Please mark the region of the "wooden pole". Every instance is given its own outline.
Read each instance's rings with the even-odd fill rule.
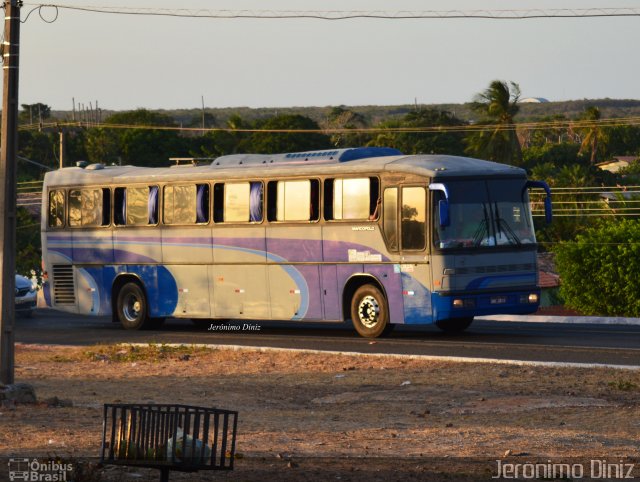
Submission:
[[[4,191],[0,197],[0,277],[0,306],[1,310],[0,325],[0,383],[11,385],[14,381],[14,335],[15,313],[15,267],[16,245],[16,162],[18,137],[17,125],[18,115],[20,7],[22,0],[8,0],[4,2],[5,8],[5,40],[3,46],[3,68],[4,74],[0,158],[0,185]]]

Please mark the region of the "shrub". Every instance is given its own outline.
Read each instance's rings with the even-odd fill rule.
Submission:
[[[562,280],[560,292],[567,306],[588,315],[621,316],[640,317],[640,243],[640,222],[636,220],[615,220],[613,221],[602,221],[587,229],[573,241],[560,243],[555,248],[557,268]]]

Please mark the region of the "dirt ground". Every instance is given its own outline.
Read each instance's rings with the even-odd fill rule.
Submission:
[[[438,362],[396,357],[352,356],[159,346],[136,347],[130,346],[63,347],[20,345],[16,346],[16,381],[29,383],[36,389],[37,405],[5,405],[0,408],[0,457],[34,457],[55,456],[77,462],[100,455],[103,403],[177,403],[237,410],[239,414],[235,467],[232,472],[171,473],[171,480],[233,480],[254,481],[277,480],[490,480],[495,461],[566,460],[638,457],[640,444],[640,372],[627,370],[561,368]],[[106,466],[81,480],[158,480],[158,471]],[[8,474],[0,467],[0,481]]]

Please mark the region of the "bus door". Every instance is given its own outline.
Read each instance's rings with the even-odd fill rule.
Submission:
[[[401,185],[399,194],[400,198],[399,207],[400,238],[399,242],[400,264],[395,267],[401,273],[404,308],[404,320],[406,324],[417,323],[424,323],[432,321],[431,296],[431,274],[428,242],[427,190],[425,185]]]

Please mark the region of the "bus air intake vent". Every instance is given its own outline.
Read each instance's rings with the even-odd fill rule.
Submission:
[[[53,265],[53,287],[54,303],[62,305],[71,305],[75,304],[75,291],[73,271],[73,266],[69,265]]]

